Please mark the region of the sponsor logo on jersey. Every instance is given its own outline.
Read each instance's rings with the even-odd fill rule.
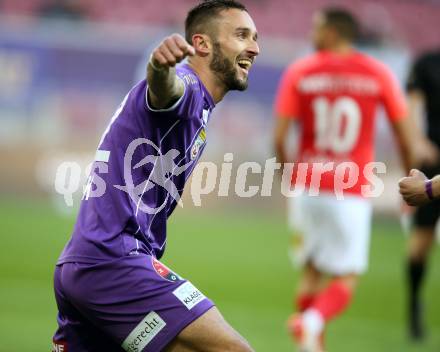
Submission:
[[[141,352],[150,342],[166,325],[166,323],[156,312],[152,311],[146,316],[142,320],[130,333],[121,345],[124,350],[128,352]]]
[[[188,310],[190,310],[199,303],[206,298],[192,283],[188,281],[183,284],[173,291],[173,294],[185,305]]]
[[[162,263],[155,258],[152,257],[152,265],[156,272],[163,278],[169,281],[175,282],[183,279],[180,276],[176,274],[170,269]]]
[[[201,148],[205,142],[206,140],[206,133],[204,128],[203,127],[196,139],[191,149],[191,160],[194,160],[197,156],[198,155]]]
[[[52,352],[68,352],[67,342],[63,341],[59,341],[53,340],[52,348]]]

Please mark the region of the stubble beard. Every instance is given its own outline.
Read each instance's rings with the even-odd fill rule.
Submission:
[[[246,90],[248,86],[248,82],[247,78],[244,80],[240,80],[237,76],[237,71],[235,67],[235,63],[231,62],[222,52],[221,47],[219,43],[213,43],[213,57],[210,63],[210,69],[216,74],[218,78],[225,86],[226,90],[235,90],[242,91]]]

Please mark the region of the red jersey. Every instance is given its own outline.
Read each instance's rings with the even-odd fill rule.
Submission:
[[[346,190],[351,193],[361,194],[361,185],[369,185],[363,173],[365,165],[374,160],[374,135],[376,109],[379,104],[383,105],[390,121],[393,122],[406,116],[405,98],[397,82],[389,70],[381,63],[371,57],[356,51],[346,55],[341,55],[326,51],[321,51],[296,62],[289,66],[283,75],[276,97],[275,112],[280,118],[293,118],[301,123],[301,133],[298,162],[312,163],[317,162],[335,162],[336,166],[340,162],[353,162],[358,166],[359,178],[356,184]],[[322,173],[320,185],[321,190],[334,190],[334,170]],[[309,167],[306,186],[310,185],[311,166]],[[291,182],[295,181],[294,174]]]

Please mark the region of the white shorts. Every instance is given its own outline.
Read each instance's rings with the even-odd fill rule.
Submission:
[[[310,262],[319,270],[330,275],[360,274],[367,271],[369,251],[371,226],[372,206],[369,201],[359,196],[352,195],[344,196],[344,200],[337,200],[334,195],[327,194],[321,194],[317,196],[302,195],[298,197],[292,197],[288,199],[288,216],[289,224],[293,232],[292,242],[289,253],[295,263],[301,265]]]

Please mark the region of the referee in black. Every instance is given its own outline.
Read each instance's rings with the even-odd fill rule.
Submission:
[[[431,178],[440,173],[440,161],[438,151],[440,147],[440,47],[439,50],[422,55],[415,63],[408,78],[407,87],[410,117],[424,122],[427,137],[432,144],[432,158],[425,160],[420,167],[427,177]],[[415,209],[411,234],[409,241],[407,259],[408,301],[408,325],[410,337],[416,341],[422,340],[425,334],[423,322],[421,298],[420,292],[425,277],[427,260],[435,239],[435,227],[440,214],[440,200],[436,200]]]

